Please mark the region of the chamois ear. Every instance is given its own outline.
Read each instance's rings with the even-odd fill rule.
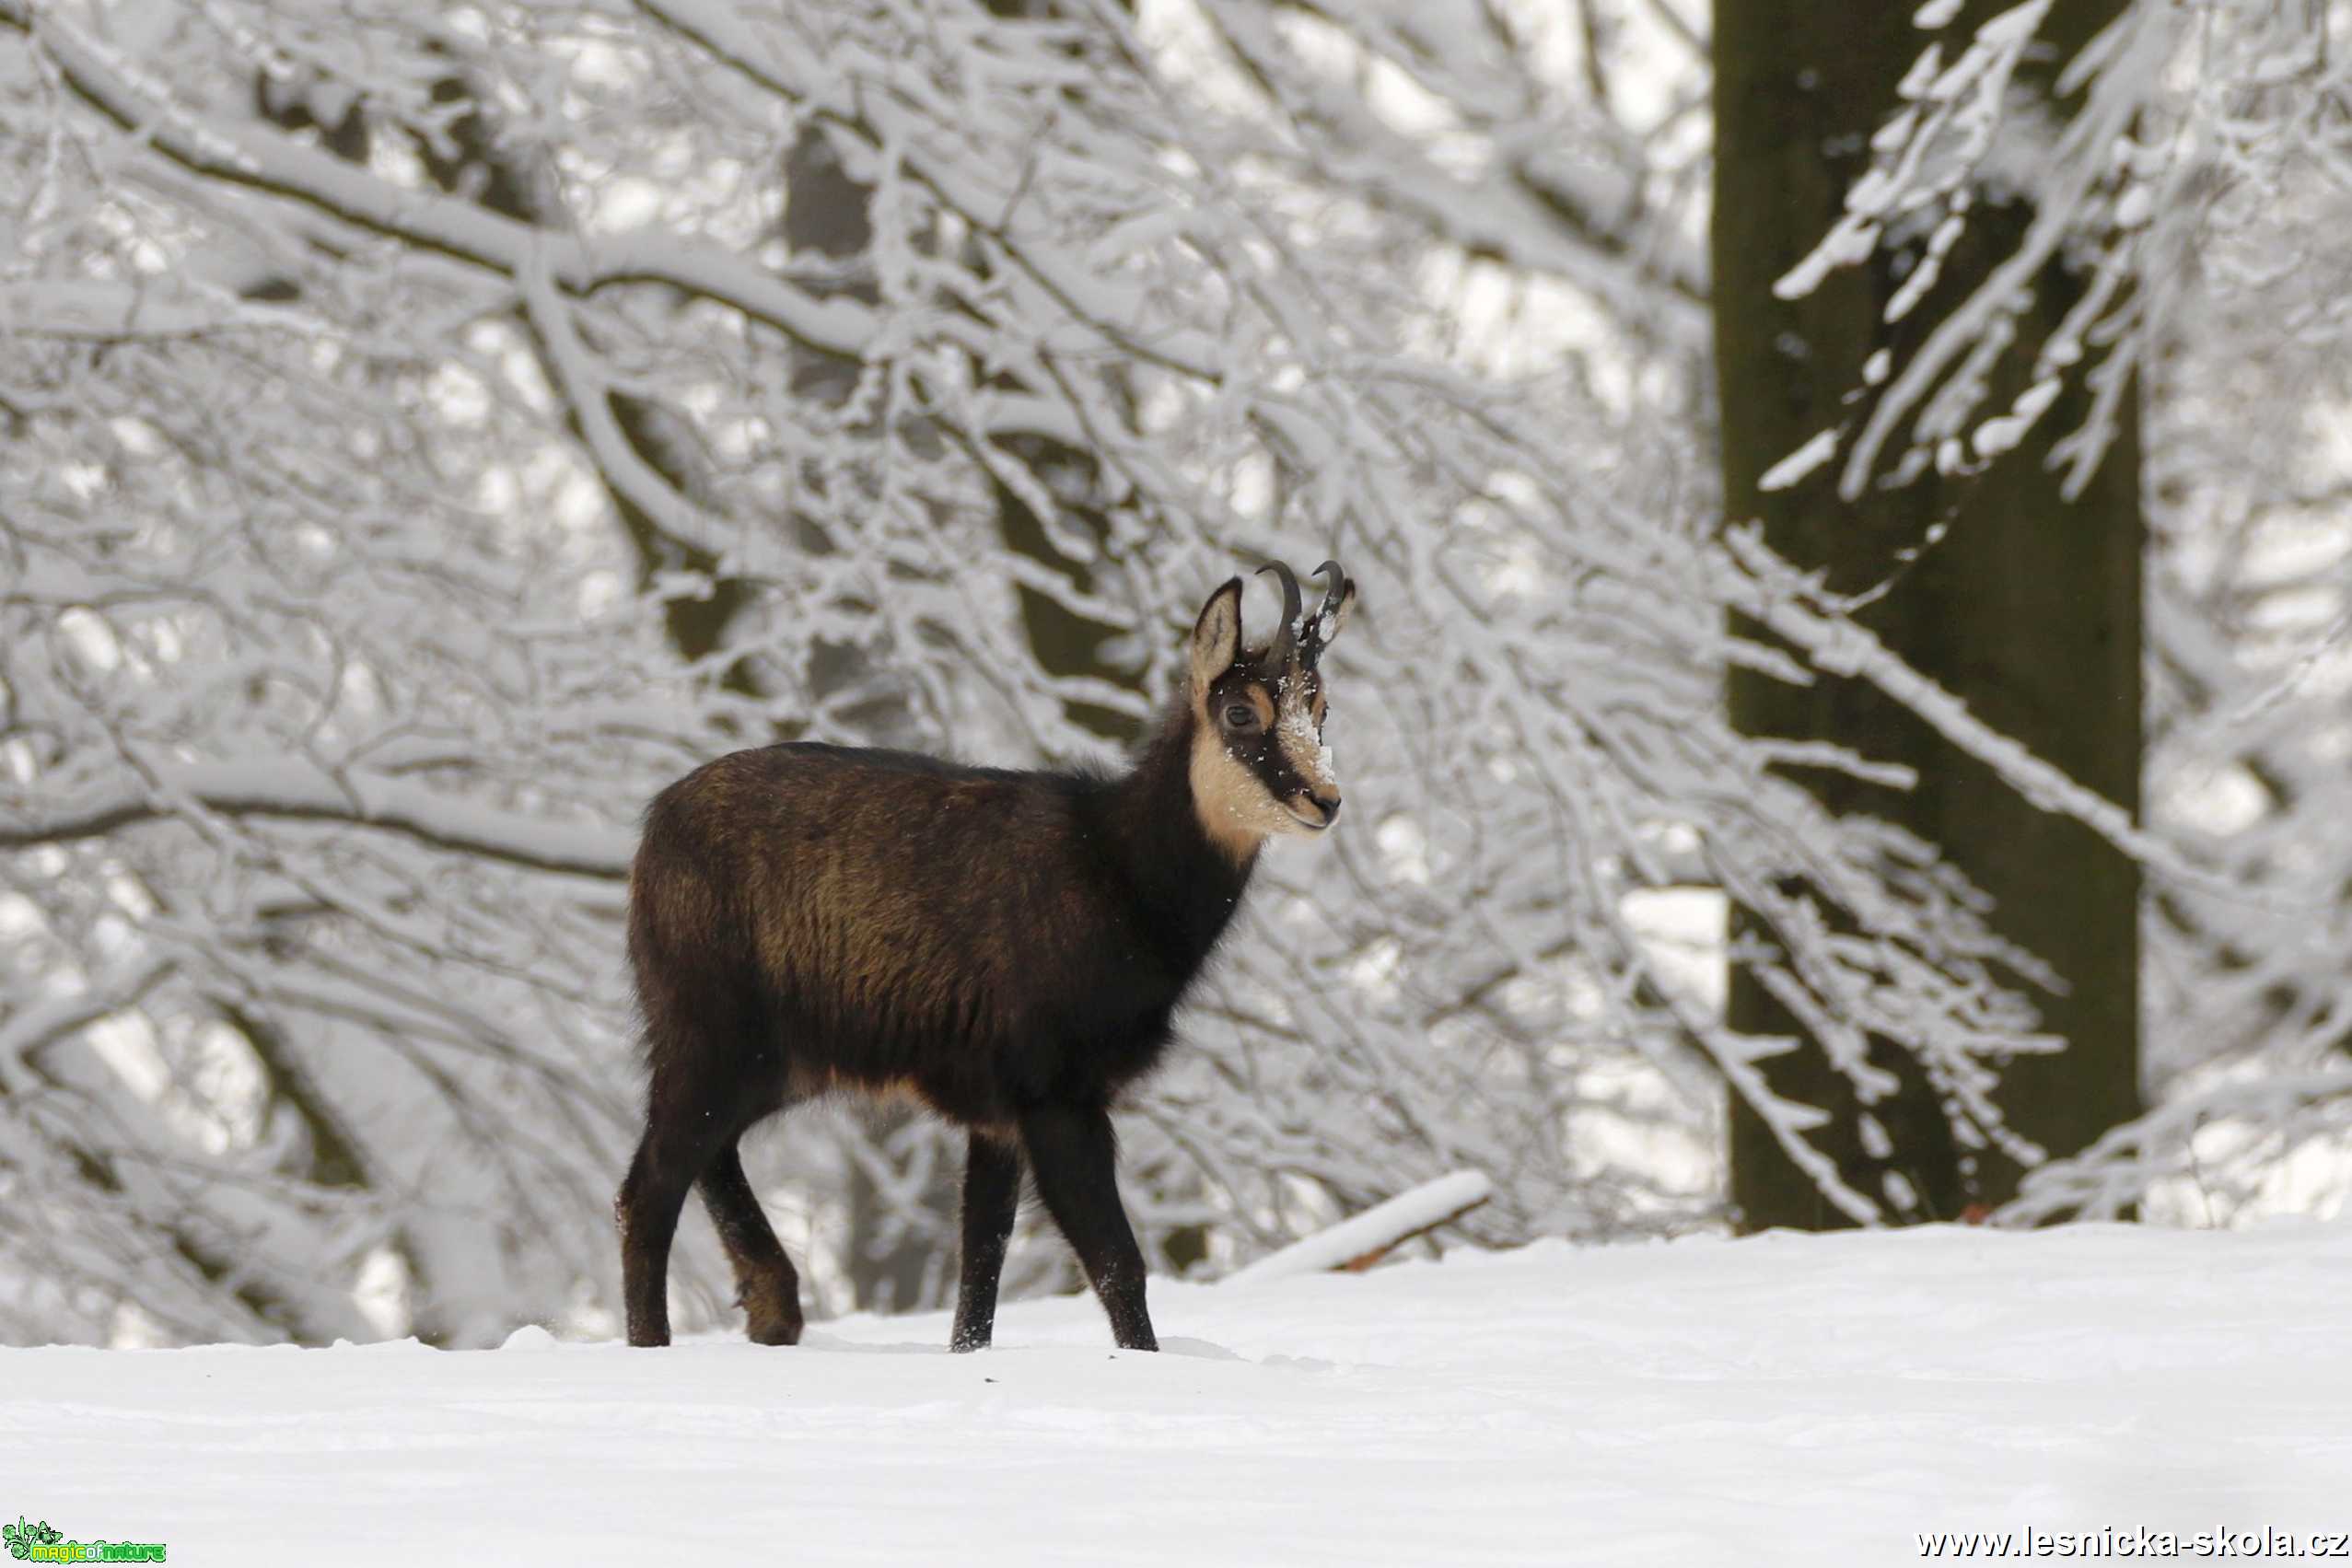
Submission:
[[[1190,645],[1190,661],[1193,695],[1205,694],[1212,683],[1232,667],[1240,654],[1241,630],[1240,612],[1243,584],[1239,576],[1229,579],[1211,595],[1198,617]]]

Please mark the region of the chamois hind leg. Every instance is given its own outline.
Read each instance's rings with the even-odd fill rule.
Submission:
[[[741,1124],[704,1096],[679,1092],[674,1085],[665,1083],[658,1068],[649,1100],[647,1126],[615,1202],[623,1258],[624,1303],[629,1342],[635,1346],[659,1346],[670,1343],[666,1293],[668,1261],[684,1198],[722,1148],[731,1148]]]
[[[1019,1145],[973,1130],[970,1134],[962,1196],[961,1274],[949,1349],[968,1353],[991,1344],[999,1283],[1007,1244],[1017,1218],[1022,1160]]]
[[[748,1337],[757,1344],[796,1345],[804,1327],[797,1273],[744,1174],[736,1142],[731,1139],[716,1156],[700,1178],[699,1190],[731,1263],[739,1290],[739,1302],[746,1310]]]
[[[1157,1351],[1158,1345],[1145,1304],[1145,1263],[1116,1191],[1114,1138],[1107,1109],[1098,1106],[1051,1104],[1028,1109],[1020,1115],[1020,1131],[1041,1198],[1078,1256],[1089,1282],[1109,1317],[1115,1342],[1124,1348]]]

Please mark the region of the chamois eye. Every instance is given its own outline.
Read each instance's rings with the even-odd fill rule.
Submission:
[[[1252,706],[1243,703],[1235,703],[1225,710],[1225,720],[1228,726],[1237,730],[1247,730],[1257,726],[1257,714]]]

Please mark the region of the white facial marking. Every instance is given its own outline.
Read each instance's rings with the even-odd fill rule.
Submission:
[[[1206,729],[1193,748],[1190,763],[1191,784],[1204,829],[1238,861],[1254,852],[1263,838],[1274,833],[1303,830],[1286,806],[1269,794],[1255,773],[1228,751],[1220,736]]]
[[[1279,716],[1275,731],[1287,760],[1314,793],[1327,795],[1338,792],[1334,757],[1316,727],[1304,683],[1287,677],[1278,685]]]

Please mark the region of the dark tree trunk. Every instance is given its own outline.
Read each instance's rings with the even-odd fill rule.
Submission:
[[[1985,191],[1936,290],[1896,328],[1880,320],[1906,263],[1887,249],[1796,301],[1775,298],[1771,285],[1829,230],[1909,67],[1927,41],[1905,6],[1831,6],[1810,0],[1719,0],[1716,9],[1716,149],[1712,258],[1727,517],[1760,519],[1772,548],[1846,592],[1883,583],[1942,518],[1950,531],[1859,618],[1904,658],[1965,700],[1975,713],[2097,792],[2137,813],[2141,748],[2141,522],[2136,402],[2125,407],[2122,435],[2080,498],[2067,502],[2048,461],[2053,440],[2081,424],[2089,403],[2079,375],[2023,445],[1972,478],[1932,475],[1842,501],[1834,461],[1788,490],[1761,492],[1763,472],[1817,433],[1855,419],[1866,359],[1886,347],[1896,363],[2015,246],[2033,215],[2018,194]],[[1932,843],[1997,900],[1993,924],[2062,976],[2063,994],[2027,988],[2047,1029],[2068,1041],[2063,1054],[2020,1056],[2005,1067],[1998,1099],[2009,1125],[2054,1156],[2073,1152],[2137,1111],[2138,873],[2130,862],[2074,820],[2038,810],[1868,683],[1826,676],[1804,689],[1741,670],[1729,678],[1730,714],[1746,734],[1829,740],[1916,769],[1918,786],[1904,793],[1820,772],[1800,776],[1831,810],[1897,822]],[[1938,1093],[1911,1061],[1880,1040],[1876,1053],[1904,1086],[1869,1108],[1809,1040],[1763,1066],[1774,1091],[1831,1113],[1811,1139],[1894,1224],[1954,1218],[2012,1195],[2021,1170],[2008,1156],[1955,1138]],[[1731,1202],[1742,1229],[1852,1224],[1778,1146],[1759,1117],[1735,1100],[1730,1126]],[[2054,262],[1989,380],[1985,413],[2004,412],[2083,280]],[[2120,0],[2058,0],[2044,26],[2038,82],[2122,8]],[[1728,1010],[1736,1030],[1803,1038],[1806,1031],[1744,971],[1734,971]],[[1890,1133],[1892,1152],[1873,1156],[1862,1133],[1865,1109]],[[1945,36],[1964,39],[1993,9],[1978,3]],[[1735,930],[1770,941],[1761,920],[1735,912]]]

